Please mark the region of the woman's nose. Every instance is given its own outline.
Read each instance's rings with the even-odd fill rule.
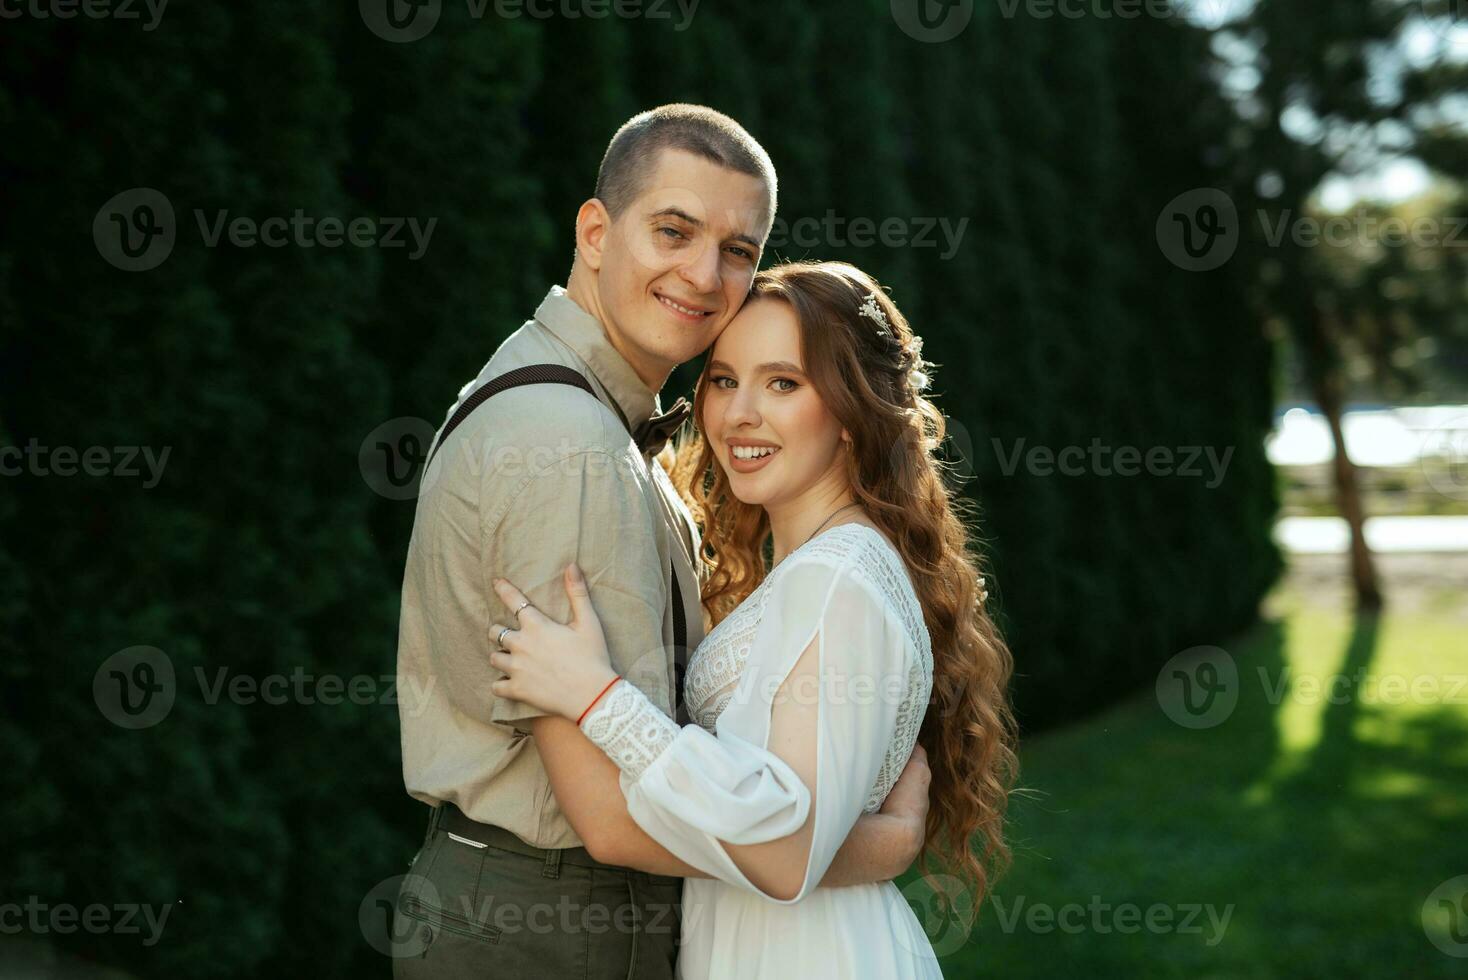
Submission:
[[[758,405],[758,397],[756,392],[750,388],[740,387],[733,392],[726,415],[726,425],[730,428],[745,426],[758,426],[761,420]]]

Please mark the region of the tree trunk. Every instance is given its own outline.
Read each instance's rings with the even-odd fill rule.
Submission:
[[[1313,393],[1329,425],[1334,445],[1333,471],[1338,509],[1350,528],[1350,555],[1351,571],[1357,598],[1357,610],[1376,611],[1383,607],[1383,598],[1379,588],[1373,557],[1364,535],[1364,516],[1354,464],[1349,457],[1343,431],[1342,383],[1338,368],[1319,364],[1316,371],[1311,371]]]

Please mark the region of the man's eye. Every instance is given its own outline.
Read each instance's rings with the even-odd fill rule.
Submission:
[[[748,249],[741,246],[730,246],[729,251],[741,258],[747,260],[753,260],[755,254]]]
[[[681,240],[687,237],[682,232],[675,228],[665,226],[657,229],[659,233],[672,239]]]

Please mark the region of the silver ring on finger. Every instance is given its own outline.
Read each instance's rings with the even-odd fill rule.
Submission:
[[[519,616],[522,611],[531,605],[531,603],[527,598],[515,609],[513,614],[518,625],[519,622]]]
[[[506,633],[512,631],[511,627],[506,626],[502,628],[497,637],[496,644],[503,650],[505,650],[503,639]]]

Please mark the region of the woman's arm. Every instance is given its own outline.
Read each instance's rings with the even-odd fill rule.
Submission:
[[[824,877],[860,815],[890,747],[914,649],[903,628],[882,597],[855,574],[853,556],[829,561],[810,555],[791,558],[768,597],[739,681],[714,735],[694,725],[679,729],[635,688],[618,683],[586,717],[581,727],[622,769],[621,783],[632,819],[679,858],[727,882],[785,904],[801,900]]]
[[[568,719],[546,715],[529,721],[533,737],[550,780],[555,800],[591,854],[598,860],[655,874],[707,878],[711,875],[678,858],[644,831],[630,816],[619,782],[620,769]],[[821,887],[841,887],[890,880],[907,871],[922,849],[929,806],[928,788],[931,776],[923,750],[919,746],[878,813],[862,815],[847,837],[820,883]]]
[[[794,902],[823,879],[859,817],[894,730],[897,700],[889,695],[872,698],[874,682],[890,671],[905,679],[910,645],[879,597],[842,574],[844,568],[815,561],[787,568],[766,610],[737,695],[720,720],[718,738],[696,726],[678,727],[632,685],[619,683],[598,699],[610,674],[600,630],[583,583],[568,575],[574,620],[564,627],[527,608],[520,629],[504,640],[513,653],[492,655],[492,662],[507,674],[494,693],[539,704],[566,717],[584,717],[582,730],[616,762],[631,819],[681,861],[776,901]],[[841,691],[827,692],[823,664],[843,671]],[[511,609],[522,602],[511,585],[495,583]],[[864,679],[866,698],[852,695]]]

